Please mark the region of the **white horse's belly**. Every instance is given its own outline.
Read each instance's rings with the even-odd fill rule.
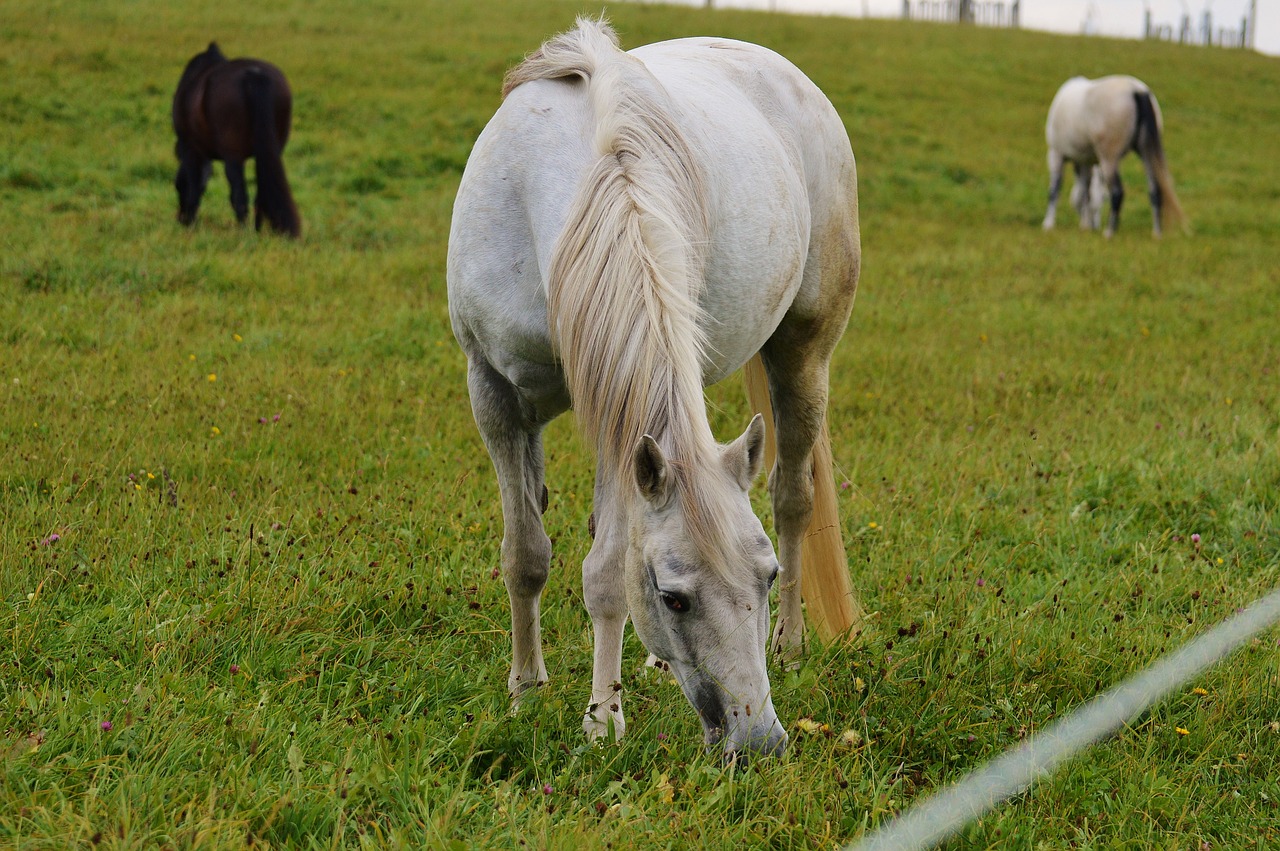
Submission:
[[[702,374],[706,385],[722,380],[753,356],[774,332],[802,287],[811,222],[811,210],[799,143],[770,121],[757,100],[772,97],[774,92],[743,88],[743,63],[758,73],[771,56],[753,45],[742,55],[738,43],[722,40],[692,39],[642,47],[634,51],[668,90],[692,149],[698,154],[708,191],[710,235],[705,271],[705,288],[700,302],[709,319],[705,332],[709,343]],[[721,48],[701,51],[692,60],[686,44],[711,41]],[[787,62],[774,79],[796,72]]]

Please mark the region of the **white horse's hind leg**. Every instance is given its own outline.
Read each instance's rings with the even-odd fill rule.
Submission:
[[[621,663],[623,635],[627,617],[626,593],[624,580],[625,526],[617,517],[606,488],[598,482],[595,491],[595,541],[583,564],[583,584],[585,603],[592,621],[594,642],[591,698],[583,720],[584,731],[590,740],[612,737],[619,740],[625,732],[625,722],[622,710]]]
[[[1048,153],[1048,164],[1050,176],[1050,181],[1047,210],[1043,223],[1043,230],[1049,230],[1054,227],[1056,218],[1056,209],[1063,179],[1064,157],[1055,150],[1050,149]]]
[[[515,704],[525,690],[547,682],[540,635],[540,597],[549,572],[552,545],[543,528],[541,516],[546,504],[541,425],[521,413],[524,406],[514,388],[485,362],[469,360],[468,384],[474,416],[495,468],[501,492],[504,528],[501,552],[503,575],[511,606],[512,665],[507,686]]]
[[[778,615],[773,632],[772,650],[786,662],[794,661],[803,649],[804,627],[801,591],[803,566],[802,545],[813,515],[814,486],[813,448],[821,432],[827,399],[827,364],[804,363],[803,357],[791,359],[796,353],[783,343],[775,347],[772,340],[768,351],[761,354],[769,375],[777,438],[777,458],[768,482],[773,507],[781,570],[777,582],[779,589]]]

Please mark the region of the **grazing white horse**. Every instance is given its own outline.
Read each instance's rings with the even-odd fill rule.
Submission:
[[[583,728],[590,737],[623,735],[621,650],[627,615],[648,651],[665,660],[702,721],[707,745],[767,754],[782,751],[788,738],[774,711],[766,665],[770,587],[783,574],[775,647],[795,649],[803,631],[799,591],[801,542],[813,511],[812,452],[824,429],[830,357],[851,313],[860,261],[855,165],[846,131],[829,101],[798,69],[769,49],[725,39],[691,37],[622,52],[611,27],[580,18],[575,29],[553,38],[507,75],[503,103],[476,142],[456,198],[448,254],[448,290],[453,330],[467,357],[472,410],[497,472],[503,508],[502,566],[511,604],[513,657],[508,686],[513,697],[546,679],[538,610],[552,551],[540,517],[547,504],[541,434],[546,424],[571,406],[597,457],[593,544],[583,566],[584,597],[595,631],[592,688]],[[758,353],[767,373],[777,433],[777,459],[770,481],[781,560],[751,508],[748,491],[762,464],[766,430],[759,414],[733,443],[718,445],[707,422],[703,386],[726,377]]]
[[[1131,150],[1138,152],[1146,170],[1156,238],[1160,236],[1165,209],[1183,222],[1184,218],[1165,159],[1162,141],[1163,124],[1158,102],[1145,83],[1130,76],[1109,76],[1094,80],[1074,76],[1060,87],[1051,104],[1046,125],[1050,179],[1048,208],[1043,225],[1046,230],[1053,228],[1065,161],[1072,161],[1077,176],[1071,202],[1080,214],[1081,228],[1096,229],[1099,225],[1101,205],[1107,194],[1110,198],[1110,215],[1104,235],[1111,238],[1117,228],[1124,192],[1118,169],[1121,158]]]

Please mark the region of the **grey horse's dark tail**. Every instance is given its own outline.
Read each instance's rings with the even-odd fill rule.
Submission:
[[[1167,210],[1185,229],[1187,221],[1174,190],[1173,181],[1166,162],[1159,124],[1152,95],[1148,90],[1134,92],[1137,119],[1133,147],[1147,166],[1155,182],[1156,189],[1152,194],[1152,203],[1161,219]]]

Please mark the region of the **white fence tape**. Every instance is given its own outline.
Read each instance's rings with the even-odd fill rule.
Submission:
[[[1091,701],[1012,750],[1008,751],[943,791],[917,805],[857,843],[846,846],[846,851],[920,851],[931,848],[1057,768],[1061,763],[1110,734],[1265,629],[1280,622],[1280,588]]]

